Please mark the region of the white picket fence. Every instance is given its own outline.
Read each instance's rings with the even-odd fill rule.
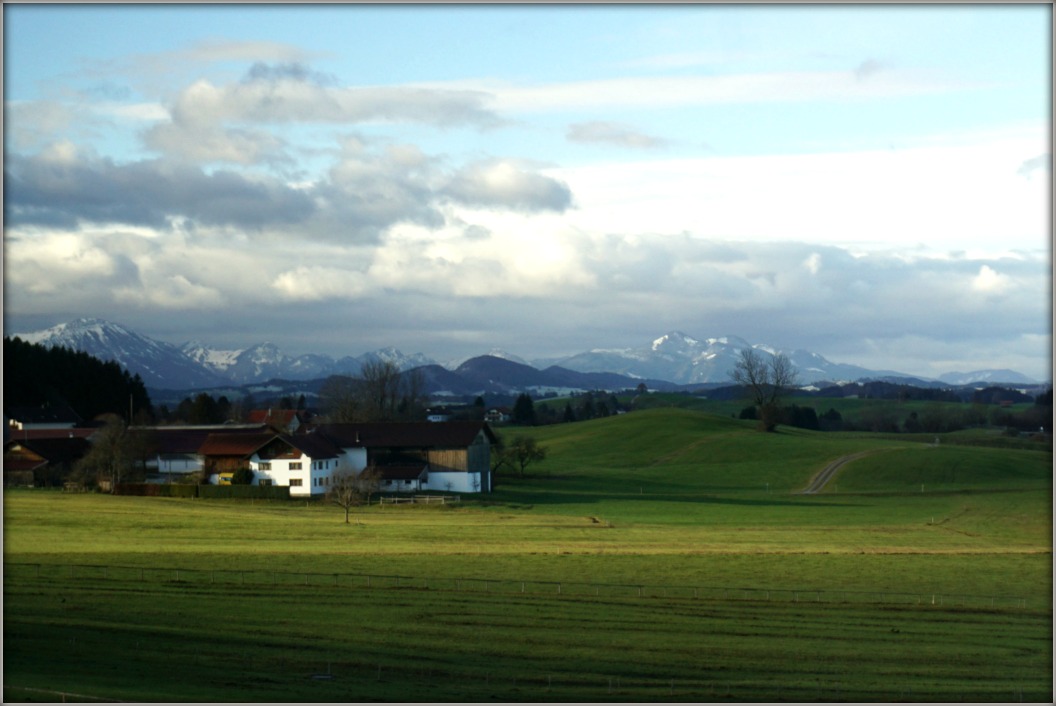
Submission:
[[[379,497],[379,505],[392,504],[445,504],[458,503],[462,500],[460,496],[445,496],[417,495],[415,496],[405,497],[397,496]]]

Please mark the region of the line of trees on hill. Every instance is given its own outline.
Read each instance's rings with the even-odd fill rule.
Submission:
[[[128,420],[132,416],[152,414],[151,401],[143,382],[138,374],[133,375],[113,361],[101,361],[86,353],[59,347],[50,348],[14,337],[5,337],[3,345],[4,369],[4,404],[6,408],[23,407],[46,408],[68,406],[84,420],[91,420],[105,413],[116,414]]]

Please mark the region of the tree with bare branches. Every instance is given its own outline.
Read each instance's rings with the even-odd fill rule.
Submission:
[[[360,472],[348,471],[340,472],[331,477],[331,484],[326,495],[328,500],[344,509],[345,524],[350,524],[350,515],[352,508],[365,504],[369,504],[373,494],[380,488],[381,475],[377,468],[372,464]]]
[[[796,384],[798,375],[796,370],[788,357],[783,354],[776,354],[767,360],[755,349],[748,347],[741,350],[739,358],[730,374],[733,381],[746,388],[754,404],[759,410],[759,427],[765,431],[773,431],[776,427],[779,414],[779,402]]]

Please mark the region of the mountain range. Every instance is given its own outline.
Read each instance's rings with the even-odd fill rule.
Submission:
[[[729,375],[742,349],[750,346],[766,356],[784,352],[796,368],[801,385],[869,379],[895,379],[917,384],[942,384],[961,385],[974,383],[1037,384],[1032,380],[1009,369],[950,373],[930,382],[893,371],[867,369],[859,366],[835,363],[807,350],[780,351],[733,336],[698,339],[674,330],[639,348],[595,349],[563,358],[528,361],[494,348],[489,354],[443,364],[420,353],[407,355],[394,348],[385,348],[355,356],[336,358],[317,354],[291,356],[267,342],[236,350],[215,349],[195,340],[179,346],[151,339],[123,326],[100,319],[82,318],[38,332],[14,334],[25,341],[83,351],[102,360],[113,360],[139,376],[151,390],[201,389],[262,383],[271,380],[303,381],[320,379],[336,374],[356,375],[367,361],[390,361],[403,370],[419,369],[429,394],[465,395],[490,392],[555,391],[632,388],[643,382],[652,389],[674,389],[678,387],[729,384]]]

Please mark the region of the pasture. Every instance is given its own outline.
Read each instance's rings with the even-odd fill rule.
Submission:
[[[1052,696],[1052,458],[1047,451],[927,444],[863,435],[822,434],[782,428],[781,434],[756,434],[749,423],[687,410],[664,409],[531,431],[551,452],[523,478],[503,476],[496,493],[456,505],[363,507],[346,526],[340,509],[317,502],[188,500],[18,491],[5,493],[4,665],[5,701],[54,700],[61,693],[120,700],[409,701],[1050,701]],[[798,494],[828,462],[857,453],[817,495]]]

